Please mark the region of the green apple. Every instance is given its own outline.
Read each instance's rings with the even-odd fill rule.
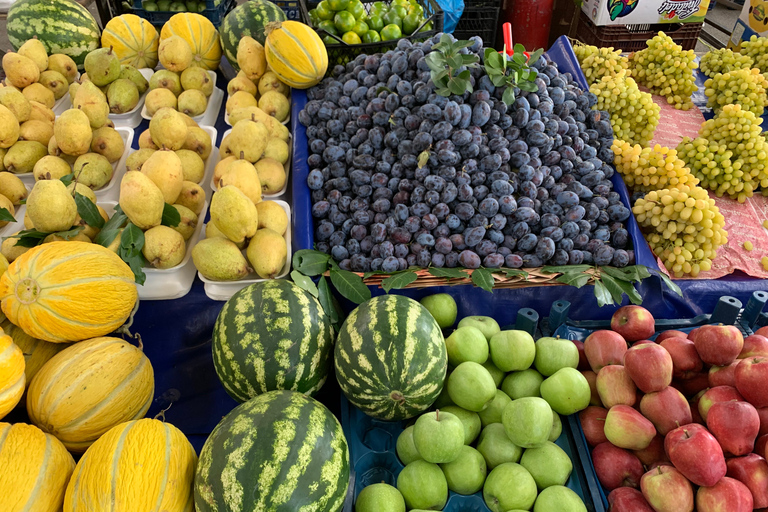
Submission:
[[[449,413],[455,415],[462,422],[464,430],[464,444],[467,445],[471,444],[478,436],[482,428],[481,420],[478,413],[464,409],[455,405],[451,405],[440,409],[440,413]]]
[[[553,410],[560,414],[567,415],[580,411],[588,407],[591,397],[591,390],[587,380],[578,370],[568,367],[559,370],[543,382],[540,387],[541,395],[549,404]]]
[[[465,409],[476,412],[481,411],[489,405],[495,397],[496,388],[492,375],[481,365],[474,362],[466,361],[455,368],[448,379],[447,387],[450,398],[457,405]]]
[[[432,405],[432,407],[440,409],[444,407],[449,405],[453,405],[453,402],[450,397],[448,393],[448,386],[447,388],[448,379],[452,371],[449,369],[446,375],[441,392],[435,401]]]
[[[558,413],[553,412],[553,424],[552,429],[549,436],[549,441],[554,442],[559,438],[562,433],[562,424],[561,419]]]
[[[531,448],[541,445],[547,441],[552,428],[553,420],[553,412],[549,405],[544,399],[536,397],[526,397],[511,401],[506,407],[502,416],[502,423],[508,436],[513,443],[524,448]]]
[[[493,423],[501,423],[502,414],[507,405],[513,401],[503,391],[496,389],[496,396],[488,407],[478,413],[480,419],[483,427]]]
[[[493,378],[495,383],[496,387],[500,386],[506,375],[506,373],[495,366],[490,358],[481,365],[487,369]]]
[[[536,341],[536,351],[534,363],[535,367],[543,376],[547,377],[552,375],[560,369],[566,367],[577,368],[579,361],[579,356],[578,349],[574,343],[568,339],[547,337],[543,337]]]
[[[512,443],[506,433],[503,424],[499,423],[494,423],[485,427],[478,438],[477,449],[484,457],[488,468],[492,469],[503,463],[510,462],[519,462],[524,449]]]
[[[515,399],[526,397],[540,397],[540,386],[544,378],[539,372],[534,369],[528,369],[522,371],[514,372],[507,375],[502,383],[501,388],[510,398]]]
[[[409,510],[415,509],[442,510],[446,503],[448,498],[447,482],[440,466],[421,460],[407,464],[397,477],[397,488],[402,495]]]
[[[459,455],[453,462],[441,464],[440,466],[445,476],[449,490],[464,495],[470,495],[475,493],[482,489],[487,473],[487,469],[485,460],[480,452],[469,446],[463,446]]]
[[[533,512],[587,512],[587,509],[582,500],[576,493],[567,487],[559,486],[552,486],[541,492],[534,505]]]
[[[519,330],[510,330],[506,331],[501,331],[493,335],[490,340],[490,352],[493,363],[500,369],[507,372],[524,370],[529,368],[534,361],[537,351],[536,344],[531,336],[528,332]]]
[[[453,414],[442,411],[427,412],[420,416],[415,423],[413,431],[413,442],[419,453],[425,461],[433,463],[441,463],[450,462],[457,457],[464,442],[464,427],[460,419]]]
[[[458,327],[469,326],[475,327],[483,332],[487,340],[490,340],[493,335],[501,331],[497,322],[493,318],[485,316],[469,316],[461,319],[458,324]]]
[[[464,326],[455,330],[445,341],[448,357],[448,361],[451,366],[455,367],[464,362],[471,361],[482,364],[488,360],[489,350],[488,342],[483,334],[479,329],[469,326]]]
[[[483,490],[483,495],[485,503],[492,512],[505,512],[516,509],[525,510],[530,510],[536,500],[537,492],[536,483],[528,471],[520,465],[515,463],[504,463],[493,469],[487,477]]]
[[[402,431],[400,435],[398,436],[396,444],[396,452],[398,457],[403,464],[406,465],[416,460],[422,460],[423,458],[419,453],[414,443],[413,436],[414,426],[412,425]]]
[[[394,487],[385,483],[377,483],[365,487],[359,494],[355,503],[355,512],[406,512],[405,502],[401,493]]]
[[[573,467],[572,461],[564,450],[554,443],[549,441],[538,447],[526,449],[519,463],[527,469],[536,482],[539,491],[554,485],[565,485],[572,471]]]
[[[430,312],[437,322],[440,327],[444,329],[453,326],[456,320],[457,314],[457,305],[453,297],[445,293],[440,293],[427,296],[421,299],[420,303]]]

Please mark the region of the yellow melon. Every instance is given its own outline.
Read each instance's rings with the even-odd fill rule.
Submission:
[[[29,388],[27,398],[27,411],[32,422],[43,430],[54,435],[71,451],[83,452],[104,433],[118,424],[143,417],[151,404],[154,393],[154,378],[151,363],[141,350],[121,339],[109,337],[102,337],[78,343],[62,351],[45,364],[33,380]]]
[[[29,250],[15,260],[0,278],[0,298],[3,312],[13,324],[20,327],[30,336],[52,342],[63,343],[92,338],[111,333],[125,322],[131,313],[138,296],[133,272],[115,253],[100,245],[83,242],[63,241],[44,244]]]
[[[120,424],[106,433],[88,449],[78,463],[67,488],[64,504],[64,512],[95,512],[99,511],[122,512],[156,511],[169,512],[194,512],[193,493],[193,483],[197,457],[193,448],[183,433],[171,424],[152,419],[144,419]]]
[[[0,423],[0,467],[6,468],[0,476],[0,509],[4,512],[57,512],[61,510],[66,488],[75,466],[73,458],[56,438],[43,432],[35,426],[19,423],[13,425],[6,423]]]
[[[219,65],[222,53],[218,31],[206,17],[196,13],[183,12],[173,15],[164,25],[161,30],[160,37],[161,41],[171,36],[176,35],[187,41],[192,49],[193,57],[191,66],[196,66],[215,71]]]
[[[282,82],[294,88],[305,89],[313,86],[323,79],[328,67],[328,55],[324,44],[314,29],[302,23],[295,21],[270,22],[266,28],[268,34],[264,45],[267,62],[270,68]]]
[[[0,419],[9,413],[19,402],[25,390],[25,367],[23,354],[20,348],[15,344],[10,336],[6,334],[0,328]]]
[[[12,337],[14,342],[23,352],[25,363],[25,372],[26,386],[28,388],[33,378],[43,365],[54,356],[69,345],[61,343],[53,343],[31,337],[21,329],[11,324],[6,319],[0,325],[5,332]]]
[[[159,35],[154,26],[147,20],[132,14],[125,14],[113,18],[107,23],[102,34],[102,47],[111,47],[120,59],[121,64],[131,65],[137,68],[154,68],[158,62],[158,55]]]

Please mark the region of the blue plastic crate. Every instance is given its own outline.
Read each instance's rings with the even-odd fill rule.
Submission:
[[[301,21],[301,13],[299,4],[299,0],[276,0],[274,3],[284,11],[288,20],[297,21]]]

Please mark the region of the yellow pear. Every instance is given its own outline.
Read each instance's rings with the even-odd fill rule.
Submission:
[[[264,95],[267,91],[273,90],[287,96],[290,90],[288,86],[280,80],[276,74],[272,71],[267,71],[261,78],[258,84],[258,88],[260,95]]]
[[[181,161],[174,151],[161,150],[153,153],[144,163],[141,168],[141,173],[150,178],[161,191],[165,202],[171,204],[175,203],[181,191],[183,179],[183,172]]]
[[[262,200],[261,195],[261,184],[259,180],[258,174],[252,164],[246,160],[241,159],[237,159],[228,166],[219,183],[220,189],[229,185],[235,186],[239,189],[255,204],[259,203]]]
[[[172,228],[181,234],[185,241],[190,239],[192,235],[193,235],[198,223],[198,215],[185,206],[174,203],[173,207],[179,212],[180,220],[177,226],[172,226]]]
[[[42,243],[45,244],[45,243],[65,241],[74,241],[91,243],[91,239],[81,231],[74,236],[67,237],[67,238],[57,235],[53,233],[44,238]]]
[[[29,85],[38,82],[40,71],[36,63],[27,57],[14,52],[6,52],[2,59],[2,67],[6,74],[7,78],[11,85],[20,89],[23,89]]]
[[[164,108],[157,111],[150,121],[149,126],[150,133],[153,141],[158,147],[171,150],[181,149],[185,142],[187,135],[189,129],[184,121],[175,110],[168,108]]]
[[[75,199],[61,180],[43,180],[35,183],[27,200],[27,212],[31,221],[38,231],[50,233],[68,230],[73,226],[77,213]]]
[[[38,160],[33,169],[33,174],[36,181],[44,179],[52,179],[57,180],[64,176],[72,173],[72,168],[69,163],[58,156],[51,155],[47,155]]]
[[[182,72],[191,65],[193,56],[192,50],[188,42],[179,36],[173,35],[161,41],[158,50],[158,54],[160,62],[165,69],[175,72]]]
[[[19,129],[19,140],[33,140],[47,146],[53,134],[53,124],[49,122],[36,120],[29,120],[23,123],[22,123]]]
[[[31,172],[38,161],[48,154],[47,148],[43,145],[36,141],[18,141],[12,147],[8,149],[3,159],[4,165],[7,170],[16,174],[21,174]]]
[[[202,240],[196,244],[192,251],[192,258],[195,266],[202,276],[208,279],[216,281],[232,281],[241,279],[247,276],[250,271],[247,261],[236,244],[226,238],[216,237]]]
[[[256,205],[258,213],[259,229],[268,228],[283,236],[287,229],[289,222],[288,216],[283,208],[277,203],[273,201],[262,201]]]
[[[19,205],[22,199],[27,198],[27,189],[23,182],[16,176],[9,172],[0,172],[0,194],[5,197],[11,200],[14,205]]]
[[[203,129],[197,126],[189,126],[183,148],[194,151],[204,160],[206,161],[212,150],[212,143],[210,135]]]
[[[229,240],[212,222],[208,222],[205,226],[205,235],[206,239],[213,238],[222,238],[226,239],[229,243],[234,243]],[[245,239],[242,243],[235,244],[238,248],[240,250],[244,249],[246,245]]]
[[[156,150],[148,148],[142,148],[136,151],[135,151],[128,156],[126,160],[126,171],[140,171],[144,163]]]
[[[199,116],[205,113],[207,106],[207,98],[203,92],[195,89],[191,89],[183,92],[177,99],[177,107],[180,112],[192,117]],[[201,68],[189,68],[192,69],[203,69]]]
[[[91,151],[103,155],[111,163],[117,162],[122,156],[125,150],[125,144],[119,132],[113,128],[105,126],[93,131],[91,146]]]
[[[145,106],[149,116],[153,116],[158,111],[163,108],[169,108],[176,109],[177,105],[177,96],[167,89],[161,88],[157,89],[149,90],[145,99]]]
[[[76,221],[76,225],[83,227],[83,231],[80,233],[86,236],[92,241],[99,233],[101,229],[89,225],[82,219],[78,217]],[[105,210],[101,206],[97,205],[96,206],[101,217],[104,219],[105,223],[109,220],[109,217]]]
[[[288,162],[289,156],[289,147],[287,143],[280,139],[274,138],[268,139],[263,155],[264,158],[271,158],[279,162],[284,165]]]
[[[228,95],[230,96],[239,91],[243,91],[255,97],[257,93],[257,86],[247,77],[243,71],[240,71],[237,76],[228,82],[227,91]]]
[[[150,90],[161,88],[165,88],[173,92],[174,96],[178,96],[183,90],[181,84],[179,74],[167,69],[162,69],[155,72],[150,79],[149,84]]]
[[[96,191],[108,184],[112,178],[113,172],[112,166],[106,157],[97,153],[87,153],[78,157],[75,163],[73,171],[79,184]]]
[[[233,155],[221,159],[216,165],[214,169],[214,173],[213,180],[214,186],[218,189],[221,178],[227,169],[230,163],[231,163],[238,159]]]
[[[97,198],[93,190],[87,186],[81,183],[77,183],[73,181],[67,187],[68,192],[74,197],[76,193],[82,195],[90,200],[95,203],[97,202]]]
[[[151,179],[140,172],[128,171],[122,178],[119,197],[119,205],[131,222],[141,229],[145,230],[161,224],[163,211],[165,203],[162,192]]]
[[[255,205],[244,193],[234,186],[225,186],[215,193],[211,201],[210,214],[211,220],[226,237],[234,242],[239,243],[254,235],[258,227],[258,219]]]
[[[258,101],[259,108],[271,116],[275,117],[279,122],[285,122],[290,114],[290,101],[283,95],[276,91],[269,91],[263,94]]]
[[[277,277],[286,265],[287,249],[287,245],[285,239],[279,234],[267,228],[257,230],[249,243],[246,254],[251,265],[255,271],[261,278],[270,279]]]
[[[19,47],[18,54],[26,57],[32,60],[37,66],[41,73],[45,71],[48,67],[48,61],[49,61],[46,49],[42,42],[35,37],[26,41],[26,42]]]
[[[288,141],[290,136],[290,132],[286,126],[281,123],[275,118],[267,114],[256,106],[249,106],[251,107],[238,108],[232,111],[229,116],[229,123],[233,126],[242,120],[247,119],[264,123],[270,132],[273,138],[280,138],[281,140]]]
[[[34,101],[30,101],[29,104],[31,108],[28,120],[35,120],[46,121],[52,123],[54,122],[56,116],[53,110],[38,102]]]
[[[201,213],[205,205],[206,197],[205,191],[201,186],[196,183],[188,181],[184,181],[182,184],[182,188],[176,203],[188,208],[198,215]]]
[[[176,153],[180,160],[183,172],[183,179],[187,181],[191,181],[199,184],[203,180],[205,169],[205,164],[201,157],[194,151],[186,149],[176,150]]]
[[[154,142],[152,139],[151,134],[149,129],[147,129],[141,133],[139,137],[138,144],[140,149],[151,149],[156,150],[161,149]]]
[[[55,97],[53,92],[42,84],[38,82],[31,84],[23,89],[22,93],[28,101],[36,101],[43,104],[49,108],[53,108],[55,101]]]
[[[15,209],[13,204],[11,200],[4,195],[0,195],[0,208],[6,209],[11,215],[15,215]],[[3,227],[8,224],[8,221],[0,221],[0,227]]]
[[[70,155],[77,156],[89,152],[92,138],[92,131],[88,116],[82,110],[76,109],[69,109],[62,113],[56,120],[54,124],[54,135],[59,148],[65,153]]]
[[[227,156],[232,155],[243,158],[254,164],[262,157],[269,140],[269,132],[265,124],[258,121],[246,120],[242,120],[233,126],[232,130],[227,137],[227,142],[226,147],[222,142],[222,155]]]
[[[204,94],[207,97],[212,94],[214,85],[209,73],[206,69],[195,66],[185,69],[181,74],[180,79],[182,87],[185,91],[192,90],[198,90]]]
[[[0,104],[8,108],[15,116],[19,123],[22,123],[29,120],[32,108],[29,101],[20,90],[10,87],[0,88]]]
[[[279,162],[271,158],[261,158],[254,166],[259,176],[262,187],[263,194],[274,194],[278,193],[282,190],[286,183],[287,178],[284,166]]]
[[[199,128],[199,124],[193,119],[189,116],[183,113],[179,113],[179,114],[184,120],[188,127],[195,127]]]
[[[248,36],[243,36],[239,42],[237,52],[237,63],[240,68],[251,81],[259,80],[267,69],[267,62],[264,48],[261,43]]]
[[[18,139],[20,134],[20,125],[15,115],[6,107],[0,104],[0,148],[9,148],[14,145]]]
[[[229,114],[238,109],[246,107],[258,107],[258,102],[254,96],[242,90],[236,92],[228,98],[225,106],[227,114]]]
[[[48,70],[41,73],[39,82],[53,93],[56,100],[62,98],[68,91],[69,85],[65,77],[58,72],[53,70]]]
[[[104,126],[108,119],[109,113],[109,106],[105,94],[92,82],[83,82],[77,89],[77,91],[72,102],[74,108],[82,110],[88,117],[91,128],[96,129]]]
[[[3,256],[10,262],[12,262],[20,256],[32,248],[16,245],[19,240],[20,231],[9,236],[4,238],[0,250]]]
[[[78,73],[77,65],[72,58],[67,55],[58,53],[60,54],[51,54],[48,59],[48,70],[53,70],[58,72],[65,77],[69,84],[73,83]]]
[[[161,269],[168,269],[177,266],[184,258],[186,251],[186,245],[183,236],[177,231],[167,226],[160,225],[147,230],[144,234],[145,240],[142,253],[151,266]]]

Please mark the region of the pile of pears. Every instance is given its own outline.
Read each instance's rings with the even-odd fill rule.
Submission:
[[[27,198],[28,191],[24,183],[15,175],[6,171],[0,172],[0,208],[5,208],[11,215],[15,214],[17,208],[21,205],[21,201]],[[5,227],[9,221],[0,221],[0,228]]]
[[[229,97],[226,103],[226,110],[231,119],[233,111],[246,107],[257,107],[268,115],[275,118],[281,123],[289,119],[290,113],[290,102],[288,98],[290,88],[284,83],[280,81],[276,74],[269,69],[267,64],[263,46],[258,41],[246,35],[239,41],[237,53],[237,60],[240,71],[237,76],[228,83],[227,89]],[[230,125],[234,124],[230,118]]]
[[[145,146],[128,157],[126,172],[120,184],[119,205],[130,221],[144,232],[145,243],[142,252],[150,266],[160,269],[167,269],[177,266],[184,259],[187,249],[187,241],[192,237],[206,202],[206,192],[198,183],[203,179],[205,160],[211,152],[211,138],[191,120],[173,109],[166,107],[156,112],[149,124],[148,135],[145,139]],[[177,210],[181,220],[175,228],[161,225],[164,207],[167,203]],[[150,141],[154,147],[146,147],[146,140]]]
[[[187,41],[181,37],[174,35],[161,41],[158,51],[159,60],[165,69],[156,71],[150,79],[149,84],[149,92],[145,100],[146,111],[151,117],[162,108],[171,108],[191,117],[201,116],[207,108],[209,98],[214,91],[214,82],[208,71],[201,67],[193,65],[193,56],[191,47]]]
[[[81,75],[79,81],[70,85],[69,91],[72,104],[76,106],[82,103],[82,99],[78,101],[78,95],[85,85],[89,96],[94,95],[99,97],[99,106],[101,115],[118,114],[122,114],[130,112],[136,108],[142,95],[146,92],[149,86],[148,82],[138,69],[131,65],[122,65],[118,55],[110,48],[100,48],[89,53],[84,60],[85,73]],[[92,89],[98,89],[102,94],[97,96]],[[95,102],[95,97],[90,99]],[[106,102],[106,107],[102,104]]]

